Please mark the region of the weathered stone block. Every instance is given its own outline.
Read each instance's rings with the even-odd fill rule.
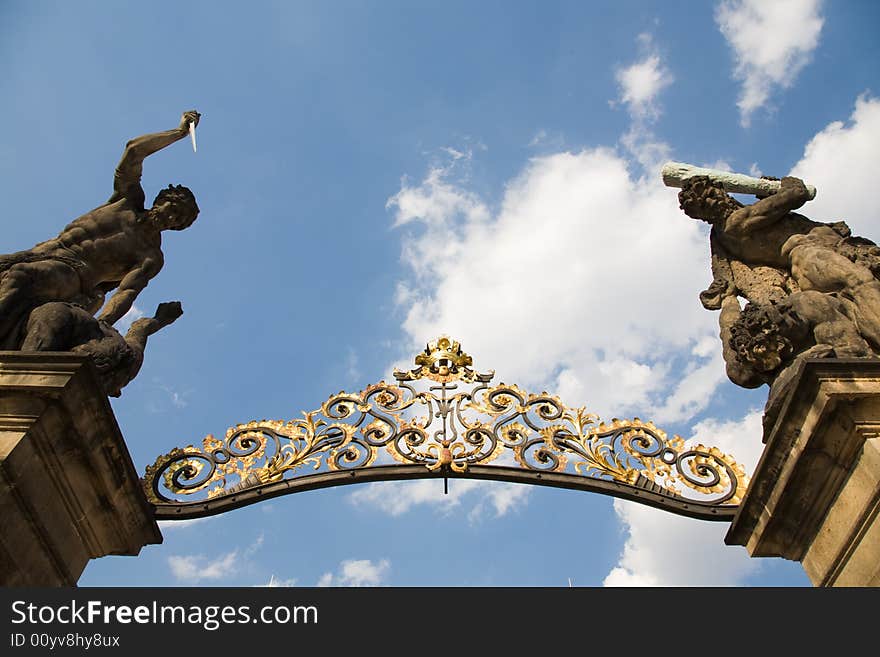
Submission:
[[[0,535],[0,583],[4,586],[74,586],[90,559],[108,555],[137,555],[144,545],[163,542],[150,505],[141,491],[138,477],[107,398],[100,386],[88,357],[62,352],[0,352],[0,515],[3,519]]]
[[[880,586],[880,436],[880,359],[812,359],[804,361],[774,425],[765,436],[766,448],[752,478],[751,485],[724,541],[730,545],[744,545],[752,556],[777,556],[800,561],[815,586]]]

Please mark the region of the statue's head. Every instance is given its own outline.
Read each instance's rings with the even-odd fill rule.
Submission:
[[[730,329],[730,346],[736,352],[738,361],[763,374],[771,374],[789,360],[793,352],[792,342],[787,335],[793,317],[786,317],[775,308],[748,303]]]
[[[169,185],[169,187],[161,190],[155,199],[150,212],[161,230],[182,230],[190,226],[198,216],[199,210],[194,194],[187,188],[181,185]]]
[[[712,223],[724,219],[743,206],[724,191],[723,187],[713,182],[708,176],[694,176],[684,181],[679,196],[680,208],[690,217]]]

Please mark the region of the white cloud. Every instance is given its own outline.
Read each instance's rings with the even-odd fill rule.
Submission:
[[[214,580],[230,577],[237,573],[238,567],[237,563],[239,554],[238,550],[234,550],[211,560],[203,555],[191,555],[181,556],[173,555],[168,558],[168,564],[175,578],[181,581],[195,583],[204,580]]]
[[[133,322],[140,318],[144,317],[144,312],[134,304],[132,304],[131,308],[118,320],[114,326],[120,334],[125,335]]]
[[[673,76],[662,63],[659,55],[652,53],[640,61],[620,70],[616,74],[616,79],[620,88],[620,102],[624,103],[632,115],[639,118],[652,118],[658,116],[657,97],[661,91],[673,81]]]
[[[535,149],[536,152],[546,152],[560,150],[564,148],[565,141],[564,136],[560,133],[549,133],[544,129],[539,129],[526,146]]]
[[[648,175],[653,175],[660,170],[662,164],[671,159],[672,149],[668,144],[658,139],[644,122],[635,122],[629,130],[622,136],[620,141],[623,146]]]
[[[725,546],[723,541],[728,524],[688,519],[646,506],[615,499],[614,509],[628,530],[628,537],[619,563],[606,577],[602,585],[607,587],[640,586],[732,586],[757,569],[759,565],[747,555],[745,548]]]
[[[396,207],[395,226],[400,226],[417,219],[428,224],[444,223],[452,217],[460,217],[467,221],[480,221],[488,216],[488,209],[475,195],[453,184],[449,180],[462,164],[467,165],[472,157],[472,150],[464,152],[449,148],[443,148],[449,158],[449,163],[445,166],[432,167],[424,181],[417,187],[408,186],[406,179],[402,180],[401,190],[387,201],[386,208]]]
[[[160,521],[157,523],[163,533],[170,531],[187,528],[197,524],[212,520],[215,516],[211,517],[207,517],[182,520],[178,520]]]
[[[456,479],[448,481],[448,494],[444,494],[444,483],[437,479],[426,479],[414,481],[390,482],[377,482],[360,487],[350,495],[349,500],[358,505],[371,507],[393,516],[399,516],[420,505],[432,506],[445,515],[451,513],[460,506],[465,496],[478,492],[483,495],[468,513],[468,518],[474,524],[491,512],[493,517],[504,516],[518,505],[524,504],[529,492],[529,487],[512,483],[464,479]]]
[[[715,19],[722,33],[733,50],[735,62],[734,77],[743,83],[738,103],[742,125],[748,126],[753,112],[767,104],[774,90],[791,86],[816,49],[824,20],[820,14],[821,0],[723,0],[717,7]]]
[[[880,217],[870,194],[876,183],[877,150],[880,146],[880,99],[862,95],[856,100],[854,110],[847,123],[836,121],[828,125],[807,144],[802,158],[793,168],[790,174],[800,177],[817,188],[817,196],[799,211],[815,220],[824,221],[846,220],[856,234],[876,240],[880,239]]]
[[[741,547],[727,546],[723,543],[728,524],[689,519],[628,501],[615,500],[614,509],[626,528],[627,538],[620,560],[604,580],[604,585],[611,587],[634,586],[733,586],[761,566]],[[694,426],[689,444],[699,443],[717,447],[731,455],[751,473],[762,450],[761,410],[753,410],[740,421],[722,422],[708,419]]]
[[[725,364],[723,360],[720,340],[704,340],[699,342],[691,352],[695,358],[709,355],[709,359],[685,372],[661,406],[656,407],[652,412],[652,418],[659,423],[679,422],[693,417],[707,406],[709,398],[705,391],[714,391],[726,378]],[[712,345],[712,351],[708,352],[703,346],[708,343]]]
[[[731,166],[725,159],[718,159],[711,163],[703,165],[705,168],[709,168],[729,172],[734,172]]]
[[[530,490],[529,486],[521,484],[495,482],[485,488],[484,496],[478,504],[472,508],[468,515],[469,520],[473,523],[477,523],[485,517],[490,508],[494,517],[502,517],[519,505],[525,504]]]
[[[317,586],[322,587],[336,586],[343,587],[382,586],[390,570],[390,563],[388,559],[383,559],[377,563],[367,560],[346,560],[341,562],[336,573],[326,572],[319,579]]]
[[[272,574],[269,581],[264,585],[259,585],[271,588],[278,587],[292,587],[296,585],[297,580],[296,578],[284,579],[278,579]]]
[[[615,75],[619,89],[619,102],[625,105],[632,120],[630,128],[621,138],[621,144],[639,163],[645,171],[652,172],[669,159],[671,149],[667,144],[657,139],[650,128],[651,124],[659,118],[661,112],[658,97],[661,91],[674,81],[674,76],[665,66],[654,46],[652,36],[648,33],[641,33],[637,38],[640,50],[644,53],[642,59],[625,68],[618,69]]]
[[[475,369],[499,369],[499,381],[557,391],[570,406],[588,405],[591,411],[621,416],[635,409],[642,413],[665,407],[675,380],[669,366],[676,355],[695,367],[705,365],[707,357],[689,353],[701,339],[717,335],[716,317],[702,308],[696,296],[710,280],[706,229],[680,212],[675,192],[662,186],[659,176],[636,180],[629,174],[627,162],[609,149],[597,148],[533,158],[516,178],[508,182],[499,211],[470,220],[439,199],[420,208],[421,214],[406,212],[407,221],[422,224],[406,235],[402,259],[414,274],[406,284],[407,294],[397,295],[405,316],[402,327],[409,339],[409,354],[440,333],[452,334],[474,358]],[[452,197],[470,199],[471,206],[488,207],[474,193],[438,178],[433,168],[422,184],[405,190],[427,201],[436,187],[443,186]],[[699,396],[704,403],[714,391],[710,382]],[[388,201],[395,208],[401,194]]]
[[[229,579],[248,567],[250,557],[261,548],[264,541],[264,535],[260,534],[249,547],[243,550],[235,549],[212,559],[204,555],[173,555],[168,557],[167,561],[172,573],[176,579],[192,584],[206,580],[217,580],[225,578]]]
[[[468,480],[455,481],[448,494],[444,495],[442,481],[433,479],[423,479],[418,481],[388,482],[377,482],[359,487],[349,495],[349,500],[357,505],[375,508],[393,516],[401,516],[416,505],[435,505],[446,513],[460,504],[462,496],[474,489],[479,482]]]
[[[710,418],[695,424],[692,429],[692,435],[687,444],[700,444],[717,447],[722,451],[735,457],[736,461],[750,474],[754,471],[764,446],[762,441],[763,431],[761,421],[764,409],[752,409],[741,421],[721,421]]]
[[[169,394],[171,402],[175,407],[180,408],[185,408],[188,403],[182,394],[164,386],[164,390]]]
[[[187,397],[192,391],[180,392],[167,385],[158,378],[153,379],[154,384],[164,392],[173,406],[179,409],[185,408],[188,404]],[[154,404],[151,410],[155,412],[160,412],[164,409],[161,404]]]

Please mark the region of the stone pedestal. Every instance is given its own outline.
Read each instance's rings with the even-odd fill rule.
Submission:
[[[163,539],[139,484],[139,480],[108,400],[97,384],[92,363],[84,356],[56,352],[38,353],[0,352],[0,586],[74,586],[90,559],[108,555],[137,555],[145,544],[161,543]]]
[[[724,541],[729,545],[744,545],[752,557],[775,556],[800,561],[814,586],[880,586],[880,377],[880,360],[850,359],[817,359],[804,362],[773,428],[765,437],[766,447],[739,510]]]

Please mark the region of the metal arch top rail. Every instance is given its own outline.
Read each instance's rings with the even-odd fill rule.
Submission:
[[[249,506],[258,502],[290,494],[354,484],[384,481],[399,481],[434,478],[493,480],[599,493],[644,504],[682,516],[708,521],[731,522],[738,509],[738,505],[711,505],[673,497],[646,487],[635,486],[611,480],[587,479],[578,475],[537,472],[502,466],[473,466],[464,474],[428,472],[423,466],[387,465],[358,470],[341,471],[304,475],[257,487],[242,489],[227,496],[195,502],[154,504],[156,520],[182,520],[206,517]]]

